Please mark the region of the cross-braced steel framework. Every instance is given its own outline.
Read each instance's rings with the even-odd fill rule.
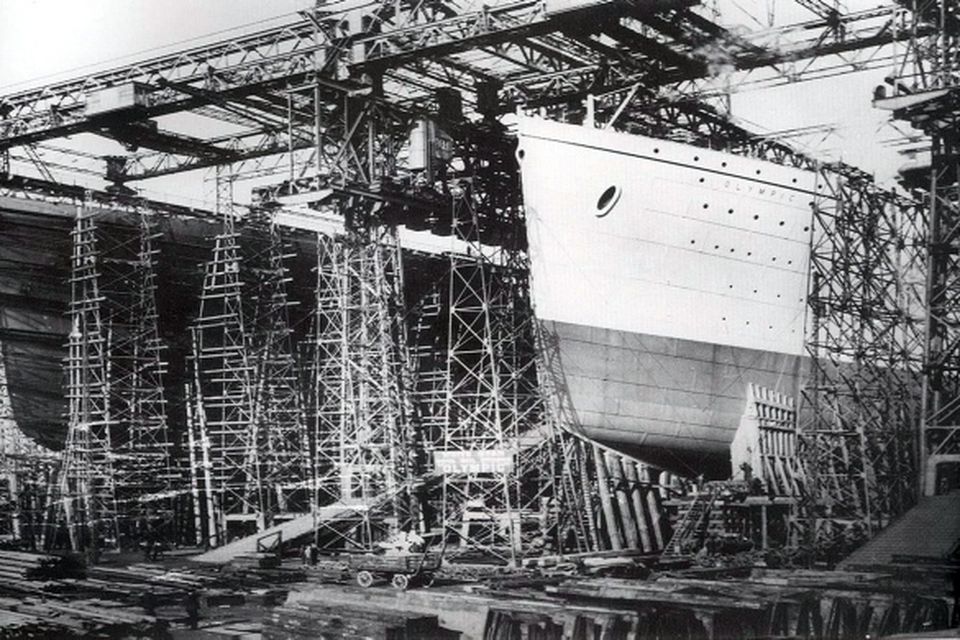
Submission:
[[[317,540],[324,549],[370,550],[396,533],[416,531],[422,526],[413,490],[415,430],[409,395],[410,383],[403,316],[402,265],[394,229],[376,225],[364,231],[338,236],[318,235],[318,250],[314,358],[314,427],[316,502],[318,513],[332,505],[341,514],[334,520],[318,517]],[[341,206],[369,207],[371,203],[348,201]]]
[[[819,529],[824,536],[835,535],[832,525],[860,527],[869,536],[916,502],[916,445],[923,332],[922,312],[923,270],[921,245],[924,234],[922,211],[914,201],[877,189],[867,176],[843,175],[823,168],[814,200],[809,295],[810,322],[806,346],[813,370],[803,392],[805,407],[801,410],[800,435],[807,477],[805,513],[808,535],[817,535],[817,526],[832,523]]]
[[[254,370],[248,351],[248,341],[243,319],[243,285],[240,272],[241,258],[233,204],[232,179],[226,167],[217,176],[218,205],[224,225],[216,238],[212,257],[206,266],[199,314],[193,325],[194,410],[196,442],[201,448],[201,470],[206,496],[202,503],[208,544],[221,544],[226,540],[228,521],[238,521],[242,528],[264,528],[266,515],[264,507],[267,502],[262,483],[256,421],[253,414]]]
[[[254,207],[249,214],[242,238],[244,261],[243,267],[248,276],[250,331],[250,356],[253,361],[254,385],[253,410],[259,441],[262,482],[267,488],[264,495],[269,513],[307,512],[309,504],[309,450],[307,429],[296,359],[294,355],[290,313],[291,302],[287,294],[288,272],[286,260],[290,257],[279,227],[275,224],[272,207]]]
[[[54,545],[60,524],[66,524],[70,547],[75,550],[96,550],[119,545],[116,485],[111,433],[112,422],[107,331],[103,321],[102,307],[104,299],[99,287],[100,273],[95,214],[82,205],[77,210],[72,236],[70,325],[67,363],[68,431],[59,474],[46,545]]]
[[[517,168],[508,144],[494,125],[492,131],[479,127],[465,130],[461,142],[466,149],[467,177],[453,194],[452,235],[468,245],[467,255],[450,255],[446,382],[443,426],[433,446],[435,472],[442,475],[442,507],[444,536],[448,541],[448,552],[473,553],[482,552],[513,563],[543,535],[544,515],[552,489],[553,466],[535,463],[549,440],[544,433],[543,407],[537,382],[533,318],[527,283],[526,256]]]
[[[111,403],[111,437],[121,534],[139,539],[166,537],[170,540],[175,535],[173,493],[179,483],[171,463],[164,383],[166,364],[163,358],[164,346],[159,335],[156,289],[155,259],[158,253],[153,244],[156,237],[151,212],[141,209],[137,229],[123,229],[100,233],[100,252],[103,257],[101,286],[109,331],[109,367]]]
[[[925,464],[923,472],[924,491],[928,495],[957,487],[957,468],[960,464],[960,214],[960,101],[954,95],[954,101],[944,112],[933,135],[931,181],[929,193],[930,219],[928,270],[925,398],[922,443]]]
[[[960,323],[960,175],[960,21],[955,1],[948,0],[900,0],[910,11],[909,32],[911,36],[904,53],[900,76],[892,84],[902,106],[894,111],[894,117],[907,121],[931,137],[931,164],[927,181],[920,189],[925,192],[928,214],[925,361],[923,420],[920,445],[922,458],[921,479],[925,496],[945,492],[960,486]]]

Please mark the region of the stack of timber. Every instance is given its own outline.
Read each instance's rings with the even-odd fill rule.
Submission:
[[[455,639],[457,635],[440,627],[436,616],[428,616],[416,613],[385,609],[361,602],[345,606],[340,603],[332,605],[316,602],[298,602],[272,610],[264,618],[261,637],[265,640],[305,640],[320,637],[330,640],[384,640]]]
[[[230,564],[224,567],[222,574],[226,579],[252,586],[261,586],[302,582],[306,580],[306,571],[302,566],[290,565],[284,567],[281,556],[275,553],[257,553],[237,556]]]
[[[220,579],[218,575],[200,571],[190,570],[169,569],[155,564],[140,563],[122,567],[95,566],[88,569],[88,578],[126,585],[150,585],[174,587],[184,590],[198,590],[215,585]]]
[[[43,637],[48,638],[134,637],[141,638],[160,638],[166,636],[166,625],[151,616],[130,610],[112,602],[101,600],[77,600],[68,602],[34,597],[19,598],[0,598],[0,639]]]
[[[31,579],[42,578],[75,577],[82,575],[83,571],[82,563],[70,557],[64,557],[53,555],[18,551],[0,550],[0,577],[7,579]]]
[[[42,593],[49,583],[58,579],[84,576],[81,562],[68,557],[16,551],[0,551],[0,593],[14,594]]]

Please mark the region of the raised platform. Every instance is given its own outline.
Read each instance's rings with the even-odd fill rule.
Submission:
[[[954,491],[949,494],[924,498],[914,507],[839,564],[839,568],[888,565],[895,564],[894,556],[918,556],[933,559],[945,559],[960,541],[960,491]]]

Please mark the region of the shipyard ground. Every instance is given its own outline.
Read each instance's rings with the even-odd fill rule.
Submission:
[[[607,557],[515,571],[485,569],[486,577],[466,582],[452,577],[465,574],[464,567],[407,590],[392,589],[383,579],[367,589],[358,586],[352,573],[332,570],[330,560],[311,567],[292,555],[281,559],[267,554],[241,556],[222,566],[195,562],[197,549],[179,549],[147,562],[139,555],[104,555],[98,565],[81,570],[57,557],[0,551],[0,638],[143,637],[191,640],[292,640],[296,638],[440,638],[464,640],[509,639],[666,639],[803,638],[832,639],[894,637],[956,637],[958,560],[948,558],[960,539],[960,491],[926,500],[834,569],[773,568],[758,555],[689,557],[658,562],[656,556]],[[943,526],[930,527],[931,514],[940,514]]]

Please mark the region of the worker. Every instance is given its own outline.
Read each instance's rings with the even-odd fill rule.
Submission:
[[[156,596],[151,589],[141,593],[140,599],[140,603],[142,607],[148,615],[153,616],[155,615],[157,602],[156,601]]]
[[[191,629],[197,629],[199,621],[200,601],[199,592],[196,590],[191,590],[187,595],[184,602],[184,606],[187,616],[187,622]]]
[[[312,543],[307,545],[302,548],[301,557],[303,566],[308,566],[310,563],[311,553],[311,549]]]

